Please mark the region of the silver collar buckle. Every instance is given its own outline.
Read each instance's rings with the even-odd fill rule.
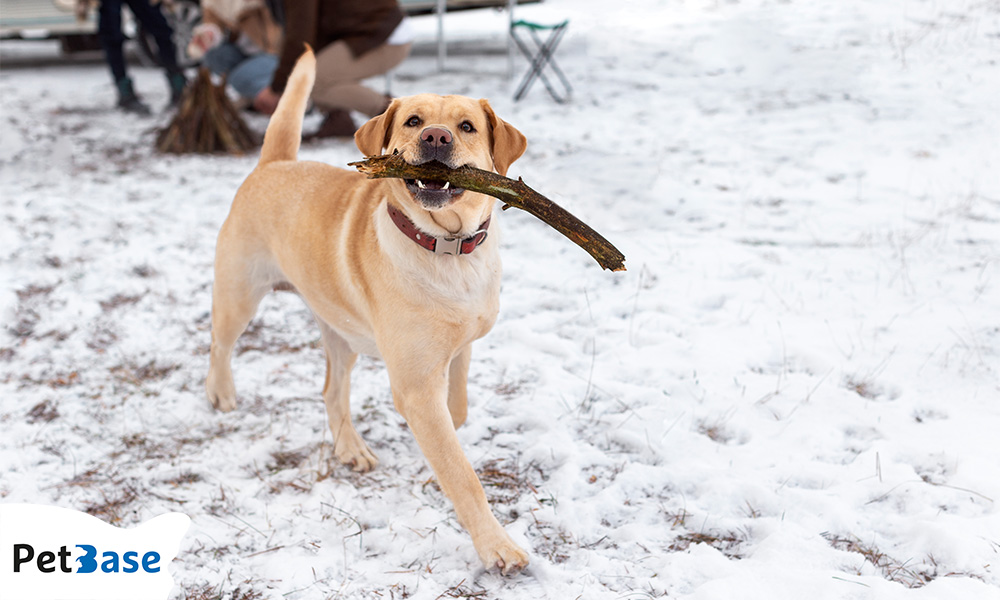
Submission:
[[[460,255],[463,241],[461,238],[453,237],[445,237],[443,238],[437,238],[434,252],[435,254],[452,255]]]
[[[476,238],[482,234],[473,249],[482,244],[488,236],[488,232],[485,228],[476,231],[467,238],[450,237],[438,238],[437,239],[434,251],[435,254],[450,255],[459,255],[463,254],[462,247],[465,242]]]

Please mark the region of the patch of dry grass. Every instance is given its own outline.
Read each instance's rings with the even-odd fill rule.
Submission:
[[[223,586],[207,584],[185,586],[182,588],[183,600],[259,600],[264,597],[264,593],[254,588],[252,580],[248,580],[239,585],[230,592],[223,591]]]
[[[682,508],[680,510],[671,512],[664,509],[664,512],[671,524],[671,528],[684,527],[689,516],[693,516],[686,509]]]
[[[170,484],[174,488],[201,482],[203,481],[203,477],[199,474],[188,471],[186,471],[174,477],[163,480],[163,483]]]
[[[532,543],[534,553],[545,560],[553,564],[560,564],[567,561],[570,557],[569,553],[572,549],[579,548],[580,544],[571,533],[559,526],[540,520],[537,515],[537,510],[532,510],[530,514],[534,521],[533,525],[538,537],[534,538]]]
[[[21,388],[44,386],[54,389],[67,388],[81,383],[81,377],[78,371],[61,372],[47,373],[39,377],[32,377],[26,374],[21,376],[19,383]]]
[[[723,422],[718,420],[710,422],[706,420],[700,420],[697,425],[697,432],[707,437],[713,441],[720,444],[727,444],[734,440],[734,436],[727,430]]]
[[[714,548],[729,558],[734,559],[744,558],[739,548],[747,541],[747,537],[743,532],[727,531],[725,532],[692,532],[682,534],[676,537],[668,548],[670,551],[679,552],[685,551],[693,544],[705,544]]]
[[[882,391],[872,380],[852,377],[848,377],[844,383],[845,387],[849,390],[861,397],[870,400],[876,400],[882,395]]]
[[[16,295],[20,301],[24,302],[41,296],[47,296],[55,289],[55,285],[42,286],[42,285],[31,284],[26,287],[16,291]]]
[[[279,338],[271,337],[275,332],[266,326],[260,319],[255,319],[247,328],[236,343],[235,352],[236,356],[240,356],[247,352],[256,351],[270,355],[275,354],[296,354],[308,349],[319,350],[322,346],[321,339],[317,337],[308,341],[295,343]]]
[[[901,584],[908,588],[918,588],[924,586],[935,578],[934,574],[909,565],[910,560],[900,561],[888,555],[882,551],[873,543],[866,543],[853,536],[840,536],[824,532],[823,537],[827,539],[831,546],[840,550],[859,554],[881,574],[887,580]]]
[[[486,598],[488,593],[486,589],[480,587],[479,589],[471,589],[465,585],[464,579],[457,584],[436,597],[435,600],[440,600],[444,598],[477,599],[482,599]]]
[[[130,484],[123,483],[118,487],[109,489],[103,488],[96,488],[102,497],[100,500],[89,502],[83,506],[84,512],[101,519],[111,524],[117,524],[122,522],[125,515],[135,500],[139,498],[139,494]]]
[[[272,462],[268,463],[267,469],[273,473],[282,470],[298,468],[308,457],[308,453],[306,449],[298,449],[294,450],[278,450],[271,453]]]
[[[27,414],[27,419],[29,423],[50,422],[59,417],[59,413],[57,407],[49,400],[44,400],[33,407]]]
[[[14,292],[18,299],[18,305],[14,312],[14,318],[11,324],[5,327],[15,338],[24,339],[34,335],[36,327],[41,320],[41,316],[36,309],[44,303],[56,286],[52,285],[43,285],[31,284]]]
[[[145,433],[137,432],[121,436],[121,448],[111,452],[110,457],[114,459],[125,456],[132,460],[144,461],[149,460],[159,461],[176,457],[181,449],[177,446],[152,439],[150,439]]]
[[[154,359],[143,364],[139,364],[133,361],[128,361],[110,368],[110,372],[120,381],[134,385],[138,387],[147,384],[161,381],[180,368],[178,364],[160,364]]]
[[[529,479],[528,475],[532,470],[541,473],[535,466],[529,465],[523,469],[515,462],[502,459],[493,459],[485,463],[477,469],[477,474],[491,504],[514,504],[526,493],[538,494],[538,489]]]
[[[119,293],[106,300],[100,301],[99,304],[103,311],[109,312],[120,307],[132,305],[136,304],[143,298],[145,294],[132,295]]]

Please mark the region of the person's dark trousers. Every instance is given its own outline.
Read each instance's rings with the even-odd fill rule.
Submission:
[[[161,62],[169,73],[178,72],[176,48],[172,38],[172,31],[158,6],[152,6],[148,0],[102,0],[100,4],[98,33],[110,68],[116,82],[126,77],[126,69],[123,48],[125,37],[122,31],[122,7],[126,3],[145,31],[152,35],[156,42]]]

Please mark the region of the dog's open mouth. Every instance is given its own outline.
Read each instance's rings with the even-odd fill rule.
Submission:
[[[446,181],[414,179],[404,180],[408,190],[419,203],[428,208],[437,208],[443,206],[466,191],[466,190],[452,185]]]

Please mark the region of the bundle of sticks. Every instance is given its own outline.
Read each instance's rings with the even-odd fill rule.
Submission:
[[[167,153],[208,153],[225,152],[240,155],[258,147],[258,136],[249,129],[239,112],[227,96],[225,79],[219,85],[215,85],[208,70],[202,67],[194,81],[185,90],[176,114],[166,128],[159,132],[156,144],[158,150]]]

